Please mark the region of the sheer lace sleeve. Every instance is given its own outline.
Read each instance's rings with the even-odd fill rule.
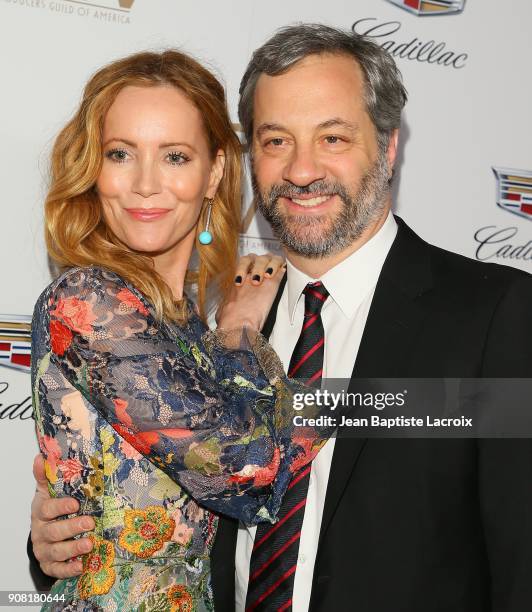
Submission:
[[[196,343],[178,335],[165,324],[157,322],[147,301],[114,274],[97,268],[70,271],[50,294],[48,304],[51,356],[66,377],[123,438],[189,492],[198,502],[215,511],[239,518],[249,524],[274,518],[294,469],[314,456],[320,447],[321,440],[298,442],[280,406],[283,398],[290,390],[278,361],[261,337],[242,330],[230,332],[208,332]]]

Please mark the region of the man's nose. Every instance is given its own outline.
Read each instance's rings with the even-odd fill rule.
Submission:
[[[133,191],[137,193],[143,197],[147,198],[161,191],[161,180],[160,171],[155,163],[150,160],[146,160],[137,167],[134,180]]]
[[[306,186],[314,182],[325,178],[325,171],[320,161],[311,146],[296,146],[284,169],[283,175],[283,179],[293,184],[301,187]]]

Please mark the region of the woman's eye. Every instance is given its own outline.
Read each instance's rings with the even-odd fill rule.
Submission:
[[[178,152],[170,152],[167,157],[170,163],[174,165],[180,165],[190,160],[188,157],[182,153]]]
[[[122,149],[114,149],[106,153],[106,157],[109,159],[118,163],[122,163],[126,161],[128,157],[128,152]]]

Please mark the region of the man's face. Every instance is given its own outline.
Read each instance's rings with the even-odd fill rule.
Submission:
[[[369,225],[381,218],[389,203],[389,178],[395,155],[395,135],[386,151],[379,149],[375,128],[365,108],[363,73],[353,58],[341,55],[313,55],[301,61],[284,74],[276,76],[261,75],[257,84],[254,100],[254,130],[252,148],[254,190],[260,210],[271,224],[276,235],[289,250],[307,257],[323,257],[342,251],[355,241]]]

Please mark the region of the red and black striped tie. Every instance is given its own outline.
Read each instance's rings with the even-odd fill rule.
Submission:
[[[310,476],[311,466],[310,464],[295,474],[284,497],[278,516],[278,522],[274,524],[262,523],[258,525],[250,563],[249,585],[246,600],[246,611],[267,612],[274,611],[283,612],[291,610],[294,582],[299,546]],[[292,355],[288,371],[289,377],[301,379],[308,385],[319,387],[322,379],[324,352],[324,331],[321,315],[321,309],[329,294],[322,283],[319,281],[306,286],[303,292],[305,299],[305,312],[302,330]]]

